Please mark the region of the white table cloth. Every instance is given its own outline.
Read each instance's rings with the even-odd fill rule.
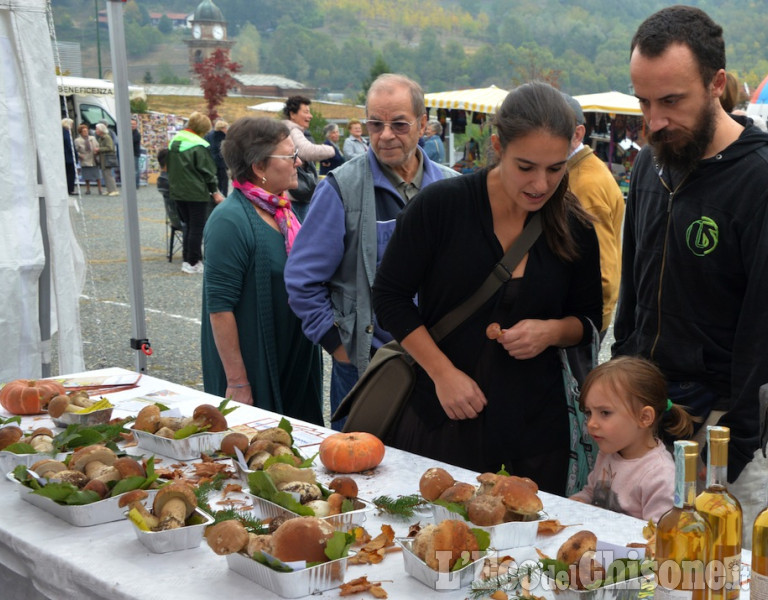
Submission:
[[[251,598],[272,599],[278,596],[228,569],[225,557],[214,554],[204,541],[198,549],[162,554],[152,554],[138,541],[130,523],[121,521],[87,527],[75,527],[20,499],[18,486],[4,479],[0,487],[0,597],[27,600],[53,599],[162,600],[173,598],[192,600]],[[590,529],[603,541],[624,545],[628,542],[642,542],[643,521],[541,492],[545,512],[569,527],[557,535],[537,538],[535,546],[553,556],[562,542],[580,529]],[[443,466],[459,481],[475,483],[475,473],[388,447],[383,462],[369,475],[352,474],[358,484],[360,497],[368,500],[383,494],[394,496],[418,493],[419,478],[431,466]],[[113,418],[135,413],[140,404],[131,400],[154,392],[163,403],[178,406],[184,415],[191,415],[193,408],[202,403],[218,404],[221,399],[146,375],[141,378],[138,388],[106,395],[116,406]],[[436,593],[405,573],[401,554],[393,551],[378,565],[350,565],[347,571],[346,581],[365,575],[369,581],[381,581],[390,598],[399,599],[434,597]],[[409,521],[371,511],[364,526],[374,538],[384,523],[391,524],[397,536],[406,535],[410,521],[430,522],[432,513],[422,512]],[[280,416],[253,407],[241,406],[227,416],[229,425],[276,423]],[[310,438],[331,435],[331,431],[294,420],[298,435]],[[533,547],[502,552],[520,561],[535,556]],[[129,375],[130,371],[114,368],[80,374],[76,376]],[[449,600],[466,598],[466,589],[441,592],[439,597]],[[333,477],[317,459],[315,469],[320,480],[327,484]],[[47,424],[46,417],[25,417],[23,428]],[[311,598],[339,598],[339,591],[335,589]],[[305,455],[315,454],[316,445],[301,449]],[[130,453],[142,453],[141,448],[129,448]],[[371,598],[370,594],[358,594],[354,598]],[[166,466],[178,461],[165,459],[162,464]]]

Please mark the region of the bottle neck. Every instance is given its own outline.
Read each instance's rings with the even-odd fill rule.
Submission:
[[[727,456],[728,442],[721,440],[710,440],[708,452],[707,479],[707,488],[716,487],[726,487],[727,483]]]
[[[696,481],[684,481],[678,483],[679,490],[675,490],[674,505],[677,507],[682,509],[687,508],[694,508],[696,496]]]

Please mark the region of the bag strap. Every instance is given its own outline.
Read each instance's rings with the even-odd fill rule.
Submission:
[[[470,316],[495,294],[502,284],[510,279],[514,270],[542,232],[541,216],[538,211],[533,216],[515,242],[500,260],[486,279],[471,297],[440,319],[429,331],[433,339],[438,342],[451,332]]]

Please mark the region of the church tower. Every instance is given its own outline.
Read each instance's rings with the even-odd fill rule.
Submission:
[[[194,70],[194,65],[208,58],[215,50],[221,48],[229,51],[235,42],[227,39],[227,24],[220,9],[216,6],[212,0],[202,0],[195,10],[192,21],[192,39],[184,40],[189,49],[189,58],[190,70]]]

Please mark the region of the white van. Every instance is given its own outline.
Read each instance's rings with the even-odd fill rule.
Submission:
[[[114,85],[111,81],[99,79],[61,76],[58,79],[58,89],[61,102],[61,115],[63,119],[67,114],[75,121],[74,132],[81,122],[85,122],[92,131],[98,122],[105,120],[109,128],[116,133],[116,129]],[[137,86],[129,86],[129,93],[130,99],[140,98],[146,100],[144,88]]]

